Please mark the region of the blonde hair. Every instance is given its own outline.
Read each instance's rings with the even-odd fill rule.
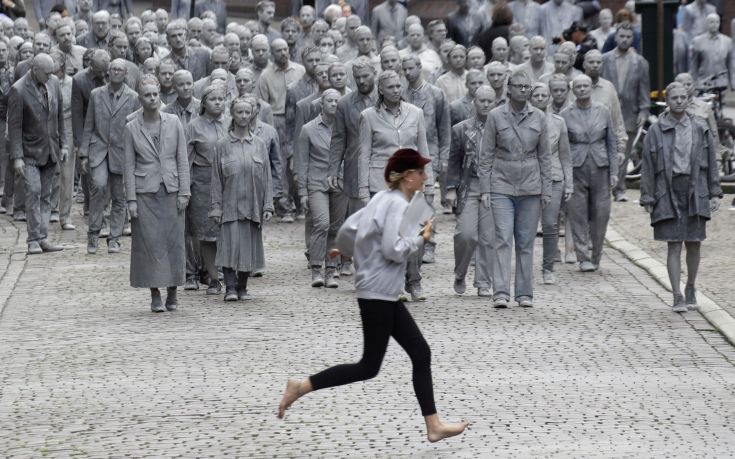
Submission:
[[[389,174],[389,180],[387,186],[392,190],[398,189],[401,183],[409,173],[416,171],[418,169],[409,169],[402,172],[390,171]]]

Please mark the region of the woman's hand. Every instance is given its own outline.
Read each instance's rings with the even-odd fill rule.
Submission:
[[[433,225],[433,219],[429,219],[424,225],[421,234],[425,242],[429,241],[432,235]]]

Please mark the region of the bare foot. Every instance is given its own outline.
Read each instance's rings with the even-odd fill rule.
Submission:
[[[281,401],[279,405],[277,418],[283,419],[285,415],[285,411],[299,398],[306,393],[301,390],[301,381],[294,379],[289,379]]]
[[[432,426],[427,428],[427,437],[429,441],[433,443],[451,437],[461,434],[469,425],[469,421],[464,421],[460,423],[445,423],[440,421],[437,423],[432,423]]]

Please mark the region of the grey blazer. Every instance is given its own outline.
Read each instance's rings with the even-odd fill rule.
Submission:
[[[98,167],[107,157],[109,171],[116,174],[122,174],[124,165],[124,146],[123,141],[126,122],[126,118],[140,107],[138,94],[124,84],[122,88],[122,93],[117,103],[113,104],[110,98],[110,86],[106,85],[92,90],[85,121],[83,137],[79,152],[79,158],[89,158],[89,167]]]
[[[27,165],[45,165],[49,158],[58,163],[60,150],[68,148],[65,134],[62,95],[58,78],[52,75],[46,84],[48,96],[48,103],[29,72],[10,87],[8,103],[9,108],[7,120],[10,155],[10,159],[23,159]]]
[[[157,193],[162,181],[168,193],[178,192],[178,196],[190,196],[190,181],[186,141],[183,128],[176,115],[165,113],[160,113],[160,148],[156,148],[153,140],[143,128],[143,114],[140,110],[126,125],[124,138],[125,152],[124,181],[127,201],[136,201],[136,193]]]
[[[610,81],[616,88],[619,98],[626,131],[630,133],[637,131],[637,118],[640,112],[648,113],[650,109],[650,86],[649,65],[646,59],[637,53],[632,53],[632,57],[627,74],[624,87],[621,87],[618,75],[615,55],[616,49],[603,54],[602,77]]]
[[[384,176],[384,169],[389,158],[396,150],[403,148],[411,148],[416,150],[424,156],[428,156],[429,149],[427,142],[424,118],[422,110],[406,102],[401,102],[399,118],[394,121],[393,115],[386,110],[384,106],[367,108],[360,114],[360,150],[358,166],[358,181],[360,196],[364,198],[387,188]],[[428,176],[426,183],[427,189],[433,189],[433,171],[429,162],[425,169]]]
[[[338,177],[343,168],[344,192],[350,198],[359,198],[358,173],[358,160],[360,152],[360,113],[368,107],[366,100],[358,91],[354,91],[339,99],[335,119],[335,123],[330,144],[330,158],[329,177]],[[367,99],[370,105],[374,105],[377,97],[376,91]]]

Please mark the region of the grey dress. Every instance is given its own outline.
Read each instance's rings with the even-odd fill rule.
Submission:
[[[195,240],[212,242],[217,240],[219,228],[207,215],[210,203],[210,188],[212,173],[212,162],[216,145],[218,141],[226,136],[229,119],[223,115],[214,120],[205,115],[201,115],[190,122],[187,131],[188,155],[191,172],[191,200],[187,209],[187,231]]]
[[[258,137],[251,135],[242,140],[237,138],[231,132],[218,142],[214,156],[209,217],[221,216],[221,221],[215,261],[216,265],[242,272],[249,272],[264,269],[265,263],[262,235],[263,212],[273,213],[273,197],[269,156],[266,144]]]

